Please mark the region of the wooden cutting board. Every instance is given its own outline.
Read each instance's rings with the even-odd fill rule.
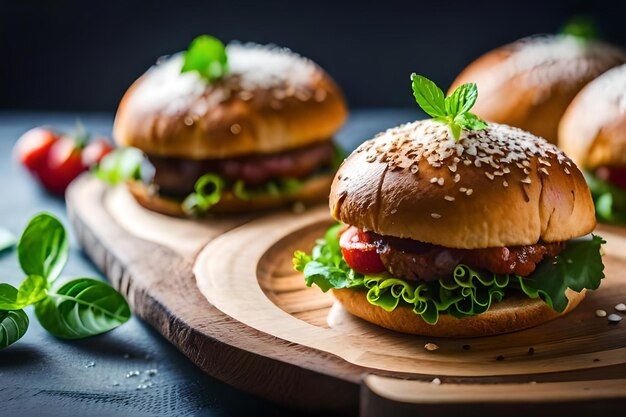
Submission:
[[[135,313],[159,331],[206,372],[238,388],[295,408],[319,412],[378,416],[384,414],[442,416],[462,413],[466,416],[549,414],[596,415],[602,411],[623,410],[626,405],[626,321],[611,326],[605,318],[594,317],[596,308],[612,313],[614,305],[626,301],[626,233],[617,228],[602,227],[597,231],[607,240],[605,261],[607,277],[598,291],[590,292],[582,304],[567,316],[525,331],[491,337],[468,339],[439,339],[404,335],[382,329],[349,315],[330,295],[304,285],[301,275],[293,271],[291,260],[294,249],[309,250],[331,223],[326,206],[311,208],[300,214],[289,210],[245,216],[231,216],[200,221],[172,218],[147,211],[136,204],[124,187],[109,188],[91,177],[85,175],[73,184],[67,194],[68,210],[77,235],[85,251],[129,301]],[[440,348],[430,352],[423,347],[427,343],[434,343]]]

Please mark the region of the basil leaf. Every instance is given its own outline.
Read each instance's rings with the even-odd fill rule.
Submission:
[[[445,107],[447,115],[454,117],[461,114],[466,113],[472,108],[476,101],[478,94],[478,90],[475,83],[467,83],[460,86],[449,96],[445,98]]]
[[[0,311],[0,349],[4,348],[16,342],[24,336],[29,326],[29,318],[23,310],[18,310],[16,311]]]
[[[31,275],[25,279],[18,289],[8,284],[0,284],[0,310],[19,310],[29,305],[34,304],[46,297],[47,293],[47,282],[43,277],[36,275]]]
[[[29,305],[39,302],[47,296],[47,289],[48,285],[46,280],[42,276],[36,275],[30,275],[23,281],[18,290],[16,302],[17,300],[18,310]]]
[[[416,100],[419,105],[426,113],[432,117],[442,117],[447,115],[445,107],[444,93],[434,82],[422,76],[413,73],[411,77],[413,93]]]
[[[50,214],[46,213],[40,213],[31,220],[24,231],[18,243],[17,249],[19,262],[23,271],[28,275],[38,275],[46,278],[48,282],[52,282],[59,276],[67,261],[69,250],[68,238],[64,227],[60,221]]]
[[[201,35],[194,39],[184,55],[184,60],[181,73],[195,71],[208,82],[212,82],[224,76],[228,71],[228,61],[224,44],[215,37],[205,35]]]
[[[114,150],[105,156],[94,170],[94,175],[99,179],[112,185],[115,185],[128,180],[139,180],[142,176],[142,172],[141,168],[144,160],[144,153],[137,148],[127,147],[125,148],[119,148]]]
[[[483,130],[487,128],[488,124],[473,113],[464,113],[459,115],[454,118],[454,122],[459,125],[470,130]]]
[[[16,243],[16,237],[9,230],[2,228],[0,228],[0,253],[13,247]]]
[[[3,282],[0,286],[0,310],[15,310],[14,306],[16,305],[17,299],[18,290],[11,285]]]
[[[48,294],[47,298],[35,305],[36,316],[43,327],[54,336],[64,339],[79,339],[103,333],[111,330],[126,322],[131,316],[130,309],[124,298],[114,289],[106,283],[91,278],[80,278],[71,281],[61,287],[57,292]]]

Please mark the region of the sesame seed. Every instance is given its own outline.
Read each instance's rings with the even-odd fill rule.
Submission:
[[[616,314],[609,314],[607,318],[609,322],[609,324],[615,324],[621,321],[622,319],[622,317],[620,315]]]
[[[494,170],[493,175],[498,176],[502,176],[504,175],[502,171],[495,171]]]
[[[438,378],[434,378],[431,382],[432,384],[437,385],[441,385],[441,380]]]
[[[481,167],[481,163],[477,158],[474,162],[474,164],[477,168]]]
[[[447,195],[443,197],[445,198],[444,199],[448,201],[453,201],[456,199],[452,196]]]
[[[524,174],[529,175],[530,173],[530,171],[528,169],[524,168],[523,170]]]
[[[467,189],[466,194],[467,195],[469,196],[472,195],[473,191],[473,189]]]
[[[539,163],[547,166],[551,166],[551,164],[547,161],[540,158],[538,158]]]
[[[538,170],[546,175],[549,175],[549,173],[546,168],[543,167]]]
[[[509,174],[510,173],[510,169],[508,167],[504,167],[503,170],[503,171],[505,174]]]
[[[570,171],[566,168],[564,168],[564,172],[568,175],[570,174]]]
[[[392,209],[390,213],[391,214],[395,214],[397,211],[397,209]]]
[[[527,184],[531,184],[531,179],[528,177],[527,177],[522,180],[520,181],[523,183]]]
[[[459,182],[461,178],[460,174],[457,173],[454,177],[454,183],[458,183]]]
[[[439,347],[439,346],[434,343],[429,343],[431,342],[424,344],[424,348],[429,351],[434,351],[440,348]]]
[[[442,177],[440,177],[437,182],[438,182],[439,185],[442,186],[444,185],[444,178]]]
[[[448,168],[451,172],[456,172],[457,168],[457,166],[455,165],[449,165]]]
[[[595,316],[599,318],[602,318],[607,316],[607,312],[605,310],[599,309],[595,311]]]
[[[508,187],[508,182],[505,180],[503,180],[503,185],[504,187]]]
[[[412,174],[417,174],[419,169],[417,164],[413,164],[410,169],[410,170]]]
[[[615,304],[614,308],[616,311],[621,312],[626,312],[626,305],[624,303],[620,303],[616,305]]]
[[[463,187],[462,186],[459,190],[460,192],[465,193],[467,190],[467,188]]]
[[[468,166],[472,164],[472,161],[467,159],[463,161],[464,165]]]
[[[431,213],[431,217],[435,219],[437,219],[441,218],[441,215],[437,213]]]
[[[527,160],[523,160],[522,163],[522,165],[526,166],[524,167],[528,167],[530,166],[530,162]]]
[[[491,180],[495,179],[494,178],[494,175],[492,173],[485,171],[484,173],[486,177],[490,179]]]
[[[437,177],[433,177],[432,179],[431,177],[430,183],[435,183],[439,180],[438,179]]]
[[[240,125],[238,124],[234,124],[230,126],[230,129],[231,133],[235,134],[235,135],[240,133],[242,129]]]

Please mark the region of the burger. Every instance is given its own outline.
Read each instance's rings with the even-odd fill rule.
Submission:
[[[271,208],[295,201],[309,202],[324,200],[328,192],[339,152],[332,141],[333,136],[343,123],[347,114],[346,105],[340,90],[333,80],[315,63],[284,48],[254,44],[231,43],[227,47],[214,37],[200,36],[193,41],[187,51],[161,59],[132,85],[121,100],[114,123],[114,137],[119,145],[141,151],[147,160],[140,179],[137,170],[125,170],[134,174],[128,183],[130,191],[141,205],[163,213],[178,215],[211,212],[237,212]],[[118,178],[114,171],[124,165],[118,152],[102,168],[101,177]]]
[[[463,83],[474,81],[482,92],[474,107],[474,112],[479,116],[491,122],[502,123],[521,128],[556,144],[559,120],[574,97],[587,83],[611,68],[626,63],[626,52],[621,49],[599,41],[566,34],[534,36],[522,39],[489,52],[476,60],[460,73],[451,86],[451,92]]]
[[[595,202],[597,218],[604,222],[626,224],[626,64],[608,71],[587,85],[576,97],[568,108],[559,125],[559,145],[583,170]]]
[[[369,322],[399,332],[440,337],[475,337],[510,332],[537,325],[569,312],[581,302],[586,291],[598,288],[604,275],[600,250],[603,239],[590,233],[596,225],[593,202],[583,176],[574,163],[551,143],[517,128],[485,122],[469,111],[477,97],[476,84],[463,85],[447,98],[429,79],[413,74],[414,93],[419,104],[432,118],[392,128],[363,143],[342,164],[333,181],[329,201],[331,215],[340,223],[330,228],[309,254],[298,250],[294,256],[294,269],[303,272],[307,286],[315,284],[323,291],[330,290],[347,311]]]

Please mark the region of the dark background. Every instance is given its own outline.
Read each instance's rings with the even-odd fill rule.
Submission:
[[[168,0],[112,0],[105,2],[78,0],[0,0],[0,109],[36,110],[99,111],[113,112],[125,89],[160,56],[184,49],[197,34],[208,33],[223,39],[272,43],[289,47],[323,66],[342,86],[352,107],[414,106],[409,86],[409,74],[414,71],[430,77],[445,88],[468,63],[488,50],[527,35],[557,31],[571,15],[585,13],[596,18],[604,39],[626,46],[626,2],[621,0],[588,1],[556,0],[492,1],[405,1],[388,0],[376,3],[332,0],[264,2]]]

